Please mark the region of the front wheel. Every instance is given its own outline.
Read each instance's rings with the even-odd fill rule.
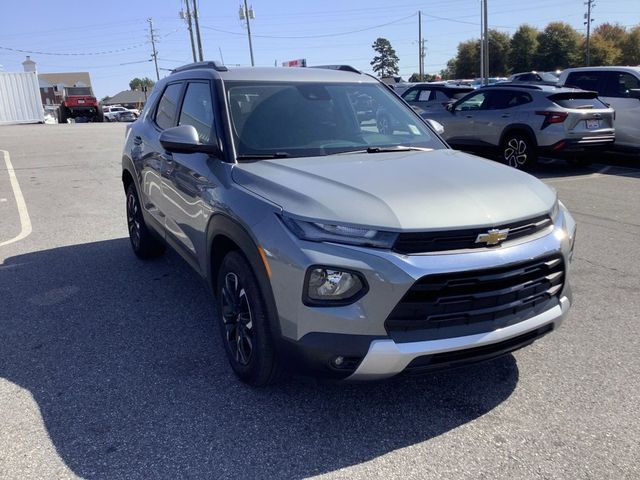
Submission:
[[[508,134],[503,141],[502,146],[502,159],[510,166],[517,169],[527,169],[532,167],[537,161],[537,155],[535,150],[535,146],[528,136],[518,133]]]
[[[218,274],[216,294],[220,332],[229,362],[235,374],[244,382],[254,386],[263,386],[273,383],[281,377],[280,363],[276,355],[270,328],[271,322],[276,320],[270,317],[263,296],[252,268],[243,255],[237,251],[231,251],[224,257]]]

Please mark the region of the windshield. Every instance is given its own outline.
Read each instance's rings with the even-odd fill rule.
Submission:
[[[274,155],[285,157],[319,156],[366,149],[370,150],[400,147],[447,148],[438,138],[396,95],[380,84],[347,84],[263,82],[228,82],[227,89],[234,139],[239,157],[254,157]]]
[[[68,96],[92,96],[92,92],[90,87],[66,87],[66,92]]]

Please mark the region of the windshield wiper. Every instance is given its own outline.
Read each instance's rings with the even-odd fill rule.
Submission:
[[[367,153],[371,154],[378,153],[398,152],[413,151],[429,151],[434,150],[430,148],[409,146],[382,147],[377,147],[373,146],[365,149],[351,150],[347,150],[335,153],[334,155],[348,154]]]
[[[274,152],[276,153],[254,154],[245,154],[237,155],[237,160],[254,160],[271,159],[286,158],[290,157],[290,154],[286,152]]]

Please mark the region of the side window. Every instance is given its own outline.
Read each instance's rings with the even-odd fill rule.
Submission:
[[[417,100],[418,95],[420,91],[419,89],[412,89],[407,92],[402,98],[407,102],[412,102]]]
[[[181,110],[178,125],[191,125],[195,128],[202,143],[210,143],[211,141],[214,124],[214,114],[211,93],[211,88],[209,83],[196,82],[188,84]]]
[[[508,108],[522,105],[528,103],[532,102],[532,100],[531,96],[527,93],[523,93],[517,92],[519,93],[514,93],[514,94],[511,98],[508,103]]]
[[[601,81],[604,72],[598,72],[594,71],[592,72],[575,72],[569,73],[565,82],[565,86],[572,87],[577,87],[585,90],[596,91],[602,95],[604,94],[601,87]]]
[[[174,120],[178,101],[182,86],[181,82],[168,85],[163,93],[158,106],[155,117],[155,123],[163,130],[174,126]]]
[[[630,98],[630,90],[635,89],[640,89],[640,79],[631,74],[624,72],[610,72],[608,86],[605,96],[621,98]]]
[[[435,97],[434,99],[441,102],[446,102],[450,100],[450,99],[443,91],[437,90],[433,93],[435,93]]]
[[[486,102],[487,96],[487,92],[481,92],[472,95],[465,100],[458,104],[455,109],[457,111],[462,111],[479,110],[483,109]]]
[[[431,90],[421,90],[418,99],[418,101],[423,102],[429,101],[431,98]]]

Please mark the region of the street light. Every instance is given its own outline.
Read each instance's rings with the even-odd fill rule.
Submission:
[[[244,0],[244,5],[240,4],[239,15],[240,20],[245,20],[248,34],[248,39],[250,52],[251,62],[251,66],[255,66],[254,63],[254,56],[253,52],[251,35],[250,24],[250,20],[256,19],[255,18],[254,12],[252,7],[248,7],[247,0]]]

